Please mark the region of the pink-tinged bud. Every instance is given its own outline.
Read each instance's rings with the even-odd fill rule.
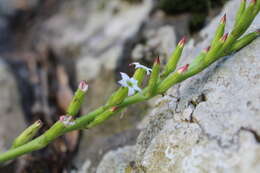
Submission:
[[[257,29],[256,32],[258,34],[260,34],[260,29]]]
[[[211,46],[206,47],[208,48],[203,49],[203,53],[204,51],[205,53],[209,52],[209,51],[211,47]]]
[[[66,126],[74,125],[76,123],[73,121],[73,117],[71,116],[63,115],[59,117],[59,121],[62,123]]]
[[[224,14],[224,15],[221,19],[221,23],[224,24],[226,23],[226,14]]]
[[[88,85],[86,81],[84,80],[80,82],[78,88],[84,92],[86,92],[88,89]]]
[[[221,38],[220,41],[225,42],[228,36],[228,33],[224,34]]]
[[[160,64],[160,60],[159,56],[154,60],[154,64]]]
[[[180,74],[183,73],[188,70],[189,64],[187,64],[183,66],[176,72]]]
[[[67,120],[67,116],[65,115],[63,115],[59,117],[59,121],[63,122],[66,118]]]
[[[178,46],[183,47],[186,42],[187,38],[185,37],[184,37],[179,41]]]
[[[118,110],[119,107],[117,106],[115,106],[110,109],[111,112],[116,112],[114,111]]]

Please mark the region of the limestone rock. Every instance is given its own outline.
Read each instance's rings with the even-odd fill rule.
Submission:
[[[260,122],[259,116],[260,94],[259,86],[260,82],[259,77],[260,73],[257,70],[260,66],[258,59],[260,39],[258,39],[239,52],[219,62],[208,70],[206,74],[204,73],[181,84],[178,92],[180,100],[176,106],[171,106],[174,99],[163,102],[154,110],[149,122],[139,136],[137,143],[137,154],[147,172],[155,173],[160,172],[164,173],[171,172],[196,172],[200,173],[204,171],[209,172],[237,172],[241,173],[248,172],[257,172],[260,164],[259,159],[260,155],[259,150],[259,136],[260,131],[258,125]],[[196,100],[202,95],[204,96],[194,107],[190,107],[191,101]]]
[[[78,8],[72,8],[72,13],[68,13],[67,6],[59,13],[46,22],[46,29],[54,33],[50,41],[57,52],[61,51],[70,52],[76,58],[78,59],[77,66],[78,79],[80,80],[84,79],[89,80],[95,79],[96,76],[100,74],[99,70],[103,67],[108,70],[114,70],[116,66],[117,62],[121,55],[125,53],[123,51],[125,42],[129,39],[133,39],[138,32],[143,23],[148,17],[153,5],[152,0],[145,0],[142,2],[133,4],[118,0],[104,1],[103,0],[91,1],[86,2],[81,0],[79,0],[72,3]],[[80,15],[85,16],[84,18],[79,18]],[[71,18],[73,19],[73,23],[71,22]],[[90,71],[86,71],[87,68]]]
[[[260,155],[259,150],[259,136],[260,132],[259,127],[260,119],[259,119],[260,93],[259,86],[260,82],[259,78],[260,74],[258,70],[260,68],[259,57],[259,51],[260,39],[258,39],[240,51],[217,62],[209,68],[200,74],[187,80],[171,89],[166,97],[161,99],[157,107],[152,112],[147,123],[143,125],[143,129],[137,141],[137,155],[139,160],[149,173],[188,172],[196,173],[209,172],[217,173],[224,172],[236,172],[240,173],[251,172],[258,172],[260,163],[259,160]],[[185,50],[183,64],[190,62],[201,49],[207,47],[221,15],[220,15],[207,26],[200,34],[203,40],[194,47],[195,40],[190,41]],[[239,4],[235,1],[230,1],[223,11],[227,12],[228,21],[227,30],[230,30],[234,20],[235,9]],[[254,30],[260,26],[259,19],[259,15],[248,31]],[[173,104],[175,98],[178,98],[177,105]],[[172,100],[168,99],[172,96]]]
[[[134,61],[140,60],[141,59],[152,62],[157,54],[157,56],[160,55],[161,62],[165,62],[172,52],[175,46],[176,40],[174,27],[167,25],[159,28],[151,29],[146,29],[148,30],[144,32],[144,38],[147,42],[144,44],[137,44],[132,53],[132,57]]]
[[[260,76],[259,49],[260,41],[259,37],[249,45],[233,55],[223,58],[201,73],[170,89],[166,95],[158,100],[155,106],[140,125],[141,132],[136,143],[136,158],[135,162],[140,164],[144,172],[155,173],[169,173],[173,172],[180,173],[201,173],[205,172],[216,173],[254,173],[259,172],[260,159],[260,147],[259,143],[260,127],[259,129],[260,120],[259,116],[260,112]],[[224,12],[227,12],[227,30],[229,32],[234,21],[235,11],[240,4],[234,0],[227,3],[222,13],[218,16],[204,29],[200,33],[200,41],[196,40],[191,40],[187,45],[184,51],[183,59],[180,65],[188,63],[204,48],[208,46],[219,21]],[[260,27],[260,16],[258,15],[248,32]]]
[[[124,171],[127,167],[127,166],[131,161],[135,160],[135,147],[131,146],[125,146],[127,147],[120,148],[114,151],[111,151],[106,154],[103,158],[103,159],[100,163],[97,170],[97,173],[102,173],[106,172],[107,173],[124,172]]]

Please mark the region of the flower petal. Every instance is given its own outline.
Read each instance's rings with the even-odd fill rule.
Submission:
[[[136,79],[132,78],[131,77],[128,81],[132,84],[134,85],[138,83],[138,81]]]
[[[141,68],[145,70],[148,76],[152,70],[152,69],[140,64],[141,63],[135,62],[131,64],[135,65],[135,69]]]
[[[128,80],[129,78],[129,77],[126,73],[120,72],[122,79],[123,80]]]
[[[133,86],[134,90],[135,90],[139,92],[143,91],[140,89],[142,88],[140,88],[136,85]]]
[[[119,83],[119,84],[124,87],[128,87],[128,85],[125,79],[124,81],[123,79],[117,82]]]
[[[128,96],[131,96],[135,94],[135,89],[133,87],[129,87],[128,90]]]

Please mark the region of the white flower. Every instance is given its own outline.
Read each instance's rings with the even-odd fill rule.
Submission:
[[[61,116],[60,116],[59,120],[66,126],[70,126],[75,124],[75,123],[72,118],[72,116],[68,116],[65,115]]]
[[[135,62],[133,63],[131,63],[131,65],[135,65],[135,67],[136,69],[141,68],[145,70],[146,70],[147,75],[149,75],[152,71],[152,69],[140,64],[141,63]]]
[[[121,80],[118,82],[121,86],[129,88],[128,89],[128,96],[130,96],[134,94],[136,90],[137,91],[140,92],[141,90],[138,86],[138,81],[136,79],[132,78],[130,78],[126,73],[122,73],[121,71],[120,75],[121,73],[122,80]]]

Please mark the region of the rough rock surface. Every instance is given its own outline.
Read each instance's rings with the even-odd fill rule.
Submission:
[[[142,130],[138,138],[136,145],[136,155],[135,164],[144,172],[155,173],[167,173],[171,172],[194,173],[201,173],[205,172],[216,173],[243,173],[250,172],[254,173],[259,172],[260,166],[260,136],[260,120],[259,116],[260,112],[260,76],[259,49],[260,39],[258,38],[248,46],[231,56],[225,57],[200,74],[174,87],[168,91],[167,95],[157,100],[156,106],[143,121],[140,125]],[[227,30],[230,30],[234,20],[235,9],[239,6],[238,2],[234,0],[229,2],[224,9],[222,14],[217,17],[199,34],[202,41],[191,40],[185,48],[184,57],[181,64],[185,64],[191,61],[203,48],[207,47],[219,20],[223,13],[227,11]],[[249,30],[250,31],[260,27],[260,16],[258,16]],[[107,165],[105,159],[99,165]],[[132,172],[142,172],[133,169]],[[113,165],[114,168],[120,165]]]
[[[260,163],[259,161],[260,153],[259,137],[260,131],[259,125],[260,121],[259,115],[260,95],[259,85],[260,83],[260,73],[255,69],[259,69],[260,65],[258,60],[260,39],[257,40],[233,56],[228,57],[224,60],[219,62],[201,75],[185,82],[176,89],[168,92],[179,98],[179,102],[175,105],[176,99],[171,100],[162,98],[158,104],[158,108],[155,109],[146,126],[139,136],[137,143],[137,154],[147,172],[218,172],[258,172]]]
[[[26,126],[23,115],[22,108],[20,107],[19,98],[19,94],[17,90],[17,86],[14,77],[7,66],[3,61],[0,61],[0,115],[0,151],[1,153],[6,150],[11,146],[12,142],[14,139]]]
[[[131,146],[125,146],[127,147],[120,148],[115,151],[109,152],[105,155],[102,161],[97,170],[97,173],[102,173],[106,172],[107,173],[124,172],[125,167],[127,166],[126,163],[128,163],[135,159],[135,147]]]
[[[116,68],[117,62],[123,52],[125,42],[129,39],[134,39],[144,21],[148,17],[153,5],[152,0],[145,0],[139,3],[130,4],[126,2],[118,0],[107,1],[101,0],[87,2],[78,0],[71,4],[72,8],[68,10],[66,5],[63,10],[46,23],[46,29],[54,32],[53,38],[50,38],[56,51],[65,50],[75,54],[78,59],[77,64],[77,70],[79,80],[85,79],[90,80],[94,79],[101,73],[100,69],[103,67],[108,70],[113,70]],[[79,18],[80,15],[85,16],[84,18]],[[78,8],[73,8],[72,4]],[[71,14],[67,11],[71,10]],[[65,25],[67,27],[60,27]],[[73,18],[73,24],[71,21]],[[80,4],[82,8],[79,7]],[[84,15],[83,13],[88,13]]]

